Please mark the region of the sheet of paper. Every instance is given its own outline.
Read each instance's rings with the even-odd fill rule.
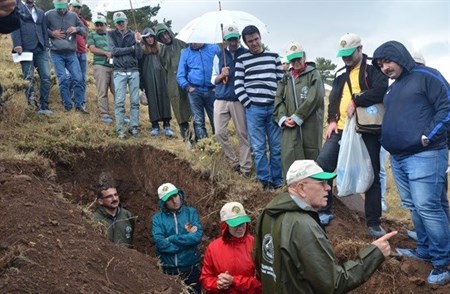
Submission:
[[[13,62],[17,63],[23,61],[32,61],[33,59],[33,53],[31,52],[24,52],[19,55],[20,54],[14,53],[12,54]]]

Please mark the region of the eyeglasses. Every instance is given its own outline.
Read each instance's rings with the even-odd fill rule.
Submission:
[[[299,62],[303,59],[301,58],[295,58],[291,60],[290,63],[295,64],[293,63]]]
[[[101,27],[105,25],[104,23],[95,23],[96,28],[97,27]]]
[[[320,180],[322,181],[316,180],[318,181],[304,181],[299,183],[308,184],[319,184],[323,186],[323,187],[327,187],[328,185],[328,181],[326,180]]]
[[[117,21],[116,23],[117,25],[121,25],[124,24],[124,21]]]

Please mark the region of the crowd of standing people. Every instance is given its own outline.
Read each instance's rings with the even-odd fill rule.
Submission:
[[[339,39],[337,57],[341,57],[345,65],[336,75],[329,100],[325,141],[322,147],[324,112],[324,83],[314,64],[306,61],[306,53],[300,42],[292,42],[285,52],[289,67],[284,71],[279,56],[263,47],[258,27],[250,25],[240,30],[232,23],[223,28],[224,51],[215,44],[185,43],[175,38],[173,32],[164,24],[134,32],[128,28],[128,17],[120,11],[113,14],[114,29],[108,31],[106,19],[100,15],[94,19],[95,31],[88,33],[87,21],[80,15],[81,0],[54,0],[54,8],[45,13],[34,4],[34,0],[18,2],[20,27],[11,33],[15,53],[33,52],[33,60],[21,62],[23,77],[28,83],[24,98],[40,115],[52,115],[49,103],[50,78],[49,61],[51,61],[57,77],[60,97],[66,112],[76,111],[88,115],[86,91],[87,49],[92,51],[99,113],[102,123],[114,123],[117,138],[139,137],[140,90],[144,91],[148,105],[152,136],[158,136],[162,127],[166,138],[175,136],[170,124],[173,112],[183,139],[194,142],[209,137],[205,115],[232,168],[246,178],[250,176],[252,152],[256,177],[264,190],[276,190],[287,184],[287,191],[274,198],[258,217],[255,238],[250,234],[250,219],[241,203],[229,202],[220,210],[221,236],[207,247],[201,271],[199,246],[203,231],[197,209],[186,204],[184,192],[168,182],[157,188],[161,211],[152,218],[152,234],[164,273],[181,276],[196,294],[202,288],[209,292],[240,293],[323,293],[346,292],[364,283],[390,253],[389,239],[397,232],[387,233],[381,225],[382,195],[380,180],[380,146],[384,147],[390,154],[393,173],[402,203],[410,210],[417,237],[417,249],[395,248],[398,254],[430,263],[434,266],[427,279],[429,284],[444,284],[450,282],[450,220],[447,193],[447,131],[450,119],[450,85],[438,71],[416,63],[404,45],[395,41],[386,42],[376,49],[370,62],[358,35],[349,32]],[[378,239],[358,254],[358,262],[350,261],[339,266],[324,228],[332,219],[332,186],[344,129],[358,107],[366,107],[383,102],[385,110],[381,132],[361,134],[369,155],[375,180],[366,191],[364,208],[368,233]],[[109,240],[131,246],[134,228],[134,217],[121,207],[117,190],[112,186],[103,186],[97,192],[95,217],[107,224]],[[239,140],[239,156],[235,154],[226,129],[231,118]],[[33,82],[36,67],[40,80],[39,99]],[[114,118],[109,107],[108,89],[114,98]],[[129,120],[125,114],[127,88],[130,101]],[[194,135],[189,129],[192,116]],[[240,45],[241,37],[248,50]]]

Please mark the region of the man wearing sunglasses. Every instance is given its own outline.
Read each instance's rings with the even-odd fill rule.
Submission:
[[[327,193],[331,188],[327,181],[335,178],[337,174],[324,172],[314,160],[297,160],[289,168],[286,177],[288,192],[275,197],[265,208],[257,221],[256,234],[254,245],[254,257],[257,275],[261,278],[263,293],[345,293],[364,283],[376,270],[390,254],[389,239],[398,233],[394,231],[374,241],[359,253],[356,261],[348,261],[340,265],[337,260],[331,243],[327,236],[323,226],[320,222],[317,211],[327,204]]]
[[[132,241],[135,223],[135,219],[130,212],[122,207],[118,193],[116,188],[110,184],[105,184],[98,188],[96,195],[96,201],[97,207],[94,213],[94,218],[105,225],[107,232],[108,239],[113,242],[120,245],[124,245],[128,247],[132,247]]]
[[[93,54],[93,74],[95,79],[97,91],[97,101],[102,123],[113,123],[109,107],[108,88],[114,97],[113,67],[110,61],[112,56],[108,43],[107,32],[107,22],[105,16],[98,15],[94,21],[95,27],[95,31],[89,33],[87,44],[89,49]]]

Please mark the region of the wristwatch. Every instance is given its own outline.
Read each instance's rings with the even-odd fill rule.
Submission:
[[[422,144],[425,148],[426,147],[430,144],[430,140],[424,135],[423,134],[421,138]]]

